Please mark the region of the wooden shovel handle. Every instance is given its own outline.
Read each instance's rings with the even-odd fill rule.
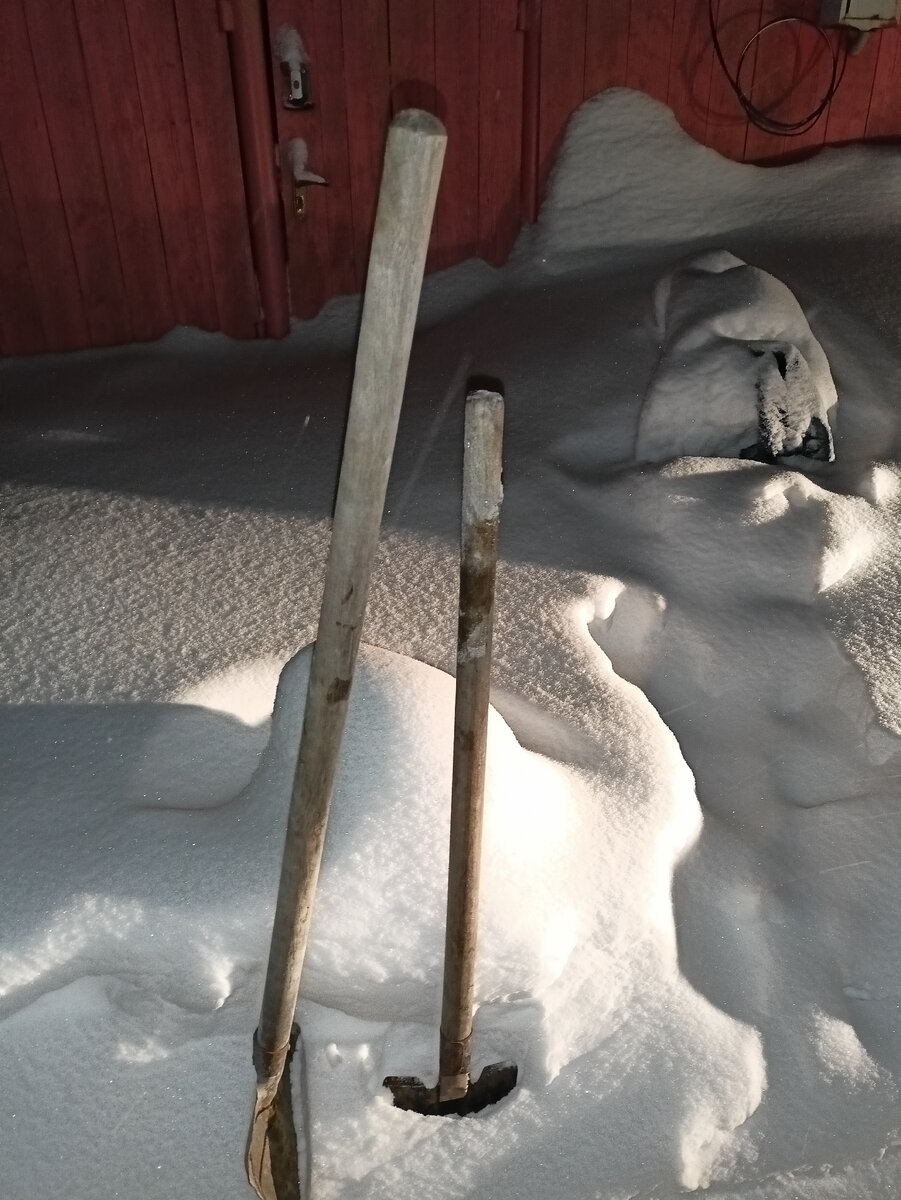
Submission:
[[[396,115],[389,130],[366,286],[355,371],[320,619],[311,667],[298,762],[294,778],[269,961],[257,1039],[260,1049],[282,1059],[273,1068],[280,1076],[290,1038],[348,702],[383,509],[446,138],[442,123],[428,113],[411,109]]]
[[[504,402],[497,392],[476,391],[469,394],[466,407],[459,616],[449,868],[439,1076],[439,1101],[454,1100],[465,1094],[469,1085],[470,1051],[476,955],[483,802],[487,740],[491,654],[500,507]]]

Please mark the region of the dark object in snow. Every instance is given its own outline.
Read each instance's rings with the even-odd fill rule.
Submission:
[[[510,1093],[516,1085],[518,1074],[517,1066],[509,1061],[485,1066],[477,1081],[470,1083],[467,1089],[460,1097],[444,1100],[440,1099],[440,1085],[429,1088],[416,1076],[392,1076],[385,1079],[384,1084],[392,1092],[394,1107],[427,1115],[449,1115],[464,1116],[474,1114],[498,1102]]]
[[[751,352],[761,360],[761,368],[756,383],[759,439],[756,443],[741,450],[739,457],[772,464],[778,458],[797,455],[821,461],[834,461],[832,436],[824,414],[820,415],[821,404],[812,383],[807,362],[797,347],[789,343],[764,349],[750,345]]]

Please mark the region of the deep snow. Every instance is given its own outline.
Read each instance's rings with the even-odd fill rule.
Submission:
[[[830,150],[807,164],[770,171],[728,163],[690,141],[653,100],[620,90],[589,101],[573,118],[540,219],[499,273],[474,262],[428,281],[414,353],[300,1006],[305,1069],[294,1074],[313,1197],[662,1198],[707,1185],[716,1197],[893,1197],[901,1184],[898,1079],[901,1068],[901,804],[899,385],[901,161],[893,150]],[[350,372],[355,303],[342,301],[280,345],[242,345],[181,330],[154,346],[0,363],[4,654],[0,683],[0,1195],[9,1200],[249,1196],[241,1163],[254,1083],[250,1061],[310,642],[315,628]],[[490,753],[476,1066],[508,1056],[520,1064],[520,1087],[507,1101],[470,1119],[429,1119],[393,1110],[380,1081],[386,1073],[434,1075],[452,714],[462,397],[471,373],[499,375],[507,393],[506,463]],[[653,289],[677,263],[705,248],[724,248],[790,286],[832,368],[835,463],[684,456],[685,414],[701,422],[711,392],[657,413],[653,462],[635,459],[643,398],[660,364]]]

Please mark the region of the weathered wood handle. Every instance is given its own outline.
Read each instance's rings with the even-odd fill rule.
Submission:
[[[467,1094],[469,1078],[477,934],[482,821],[499,519],[502,494],[502,444],[504,399],[496,392],[476,391],[468,395],[466,410],[454,747],[444,980],[440,1038],[439,1101],[450,1101]]]
[[[257,1039],[276,1084],[284,1066],[299,989],[338,758],[387,487],[446,138],[441,121],[417,109],[400,112],[389,128],[378,206],[372,242],[350,408],[317,638],[313,653],[299,754],[292,792],[267,974]]]

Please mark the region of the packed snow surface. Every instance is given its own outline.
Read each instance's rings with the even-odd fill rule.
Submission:
[[[665,109],[637,93],[611,91],[575,113],[540,218],[499,273],[474,262],[426,282],[298,1009],[303,1048],[291,1072],[307,1195],[317,1199],[667,1200],[699,1187],[736,1200],[887,1200],[901,1189],[901,941],[901,511],[899,422],[901,161],[893,150],[841,150],[774,171],[728,163],[686,138]],[[153,346],[0,363],[4,655],[0,675],[0,1195],[5,1200],[239,1200],[254,1081],[251,1059],[346,409],[357,304],[344,300],[279,344],[246,345],[182,330]],[[451,763],[463,397],[469,375],[498,376],[506,389],[505,490],[489,741],[474,1068],[512,1058],[520,1083],[505,1101],[470,1118],[428,1118],[394,1109],[381,1080],[390,1073],[436,1078]],[[763,412],[797,438],[821,421],[829,453],[741,460],[764,426]]]

